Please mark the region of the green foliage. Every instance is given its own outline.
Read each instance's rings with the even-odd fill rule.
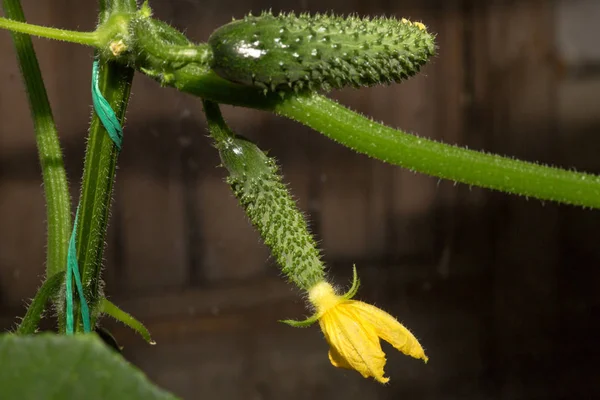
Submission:
[[[124,360],[117,352],[106,347],[96,335],[84,335],[68,336],[47,334],[31,336],[18,336],[7,334],[0,336],[0,399],[36,400],[44,399],[79,400],[109,399],[146,400],[175,400],[176,397],[156,387],[137,369]]]
[[[360,18],[356,16],[344,17],[332,15],[282,14],[275,16],[268,12],[258,16],[249,15],[242,20],[232,22],[216,30],[208,40],[214,54],[211,66],[219,75],[229,80],[273,91],[291,89],[298,91],[306,88],[312,90],[339,88],[346,86],[361,87],[384,83],[398,82],[415,74],[435,51],[433,36],[427,32],[423,24],[389,18]]]

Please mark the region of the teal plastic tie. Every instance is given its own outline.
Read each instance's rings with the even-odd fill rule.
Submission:
[[[92,91],[92,97],[94,109],[99,118],[113,142],[120,152],[122,147],[123,137],[123,129],[114,111],[107,100],[103,96],[99,87],[99,60],[95,59],[93,64],[92,77],[92,83],[91,87]]]
[[[89,309],[84,295],[83,288],[79,271],[76,248],[76,236],[78,220],[79,208],[78,206],[73,226],[73,230],[70,238],[68,250],[66,280],[66,304],[67,308],[66,317],[66,333],[70,335],[74,333],[74,331],[72,279],[74,277],[80,301],[80,305],[84,332],[88,333],[91,331],[90,326],[90,320]]]
[[[91,332],[89,308],[85,298],[84,292],[78,265],[76,246],[76,238],[79,209],[80,205],[78,206],[72,232],[69,243],[67,262],[67,270],[65,286],[66,292],[66,332],[69,336],[74,333],[74,317],[73,302],[72,279],[74,278],[80,301],[80,306],[84,332]],[[109,136],[119,151],[121,150],[123,139],[123,132],[122,127],[114,111],[108,102],[103,96],[99,87],[99,61],[96,59],[93,64],[91,89],[94,109]]]

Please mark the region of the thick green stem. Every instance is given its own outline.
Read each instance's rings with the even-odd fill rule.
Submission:
[[[300,122],[324,134],[330,138],[350,148],[386,162],[404,167],[411,170],[458,182],[541,199],[596,208],[600,208],[600,176],[575,172],[466,149],[441,143],[397,130],[375,122],[344,107],[329,99],[316,94],[310,96],[293,98],[276,106],[275,112]]]
[[[6,29],[15,32],[63,41],[97,47],[101,44],[98,41],[98,36],[96,32],[83,32],[66,30],[29,24],[17,21],[7,10],[6,14],[10,19],[0,17],[0,29]]]
[[[46,202],[47,218],[47,242],[46,283],[41,287],[29,308],[25,318],[18,332],[23,333],[28,333],[36,328],[44,308],[48,294],[45,288],[57,279],[64,276],[69,236],[71,227],[70,200],[67,181],[60,144],[50,105],[37,59],[30,37],[24,34],[14,33],[12,35],[30,106],[34,126],[36,141],[42,172]],[[3,0],[3,7],[7,16],[18,21],[26,21],[19,0]],[[56,307],[60,315],[62,309],[60,300],[57,300]],[[59,318],[60,326],[63,318]]]
[[[103,297],[101,280],[102,258],[104,247],[117,160],[119,151],[101,122],[97,114],[93,112],[87,144],[81,195],[79,202],[79,217],[77,235],[77,256],[86,298],[91,312],[92,328],[99,313],[100,302]],[[128,104],[134,72],[131,68],[111,62],[101,63],[98,81],[98,87],[121,123],[123,125],[126,109]],[[135,11],[136,4],[134,0],[115,0],[111,2],[100,0],[99,22],[103,23],[115,17],[115,13],[130,13]],[[82,332],[81,313],[75,312],[75,332]]]
[[[87,143],[79,216],[79,228],[77,234],[77,256],[88,303],[94,317],[98,302],[102,297],[101,291],[101,272],[106,230],[108,222],[109,212],[118,155],[118,150],[109,136],[96,114],[94,112]],[[115,112],[119,120],[123,123],[130,92],[134,71],[130,68],[113,63],[108,63],[101,67],[99,77],[99,88]],[[80,328],[79,323],[80,319],[77,315],[76,329]]]
[[[175,45],[167,46],[157,46],[158,42],[147,41],[139,42],[144,46],[143,49],[154,56],[172,62],[196,62],[208,64],[211,61],[212,53],[207,45],[199,46],[179,46]]]
[[[158,69],[143,69],[143,72],[157,79],[164,85],[169,85],[174,87],[181,91],[189,93],[199,97],[219,103],[265,110],[273,110],[277,105],[283,101],[279,95],[271,92],[264,94],[262,90],[258,88],[234,83],[223,79],[208,67],[200,64],[191,63],[181,68],[173,70],[169,69],[162,70]],[[293,92],[286,94],[286,99],[294,96]]]
[[[318,131],[330,138],[356,151],[395,165],[426,174],[467,184],[540,199],[600,209],[600,177],[592,174],[575,172],[444,144],[388,127],[352,111],[317,93],[296,96],[288,93],[283,99],[274,94],[263,95],[259,89],[227,82],[205,67],[191,64],[173,72],[173,82],[164,81],[178,89],[215,102],[273,111],[280,115],[293,119]]]
[[[212,58],[212,52],[208,44],[194,45],[187,40],[183,35],[177,33],[169,26],[157,20],[149,18],[138,18],[133,21],[132,26],[138,48],[144,53],[163,61],[167,61],[176,63],[181,62],[196,62],[207,66]]]

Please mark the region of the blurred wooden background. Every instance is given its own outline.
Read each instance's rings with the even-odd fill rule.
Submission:
[[[223,180],[225,175],[207,137],[199,100],[159,86],[141,75],[135,79],[119,167],[105,261],[106,293],[112,300],[147,324],[159,345],[151,347],[122,326],[103,320],[125,348],[125,354],[159,384],[186,398],[225,399],[364,399],[580,399],[600,396],[597,329],[600,312],[599,213],[489,192],[411,173],[353,153],[307,128],[264,112],[226,107],[226,117],[236,131],[251,138],[275,156],[323,248],[332,276],[346,285],[355,262],[364,285],[358,297],[381,306],[401,319],[421,340],[431,360],[427,366],[387,349],[391,384],[385,387],[329,365],[326,344],[317,327],[299,331],[276,322],[283,318],[299,318],[305,313],[302,299],[281,277]],[[418,77],[397,86],[335,92],[333,96],[343,103],[389,125],[449,143],[590,172],[600,172],[600,56],[597,0],[544,1],[540,0],[369,0],[220,0],[152,0],[156,16],[184,30],[194,40],[205,41],[213,29],[247,12],[265,9],[390,15],[421,20],[438,35],[439,54]],[[45,210],[32,126],[9,35],[0,31],[0,327],[8,329],[24,311],[24,301],[33,296],[43,274],[45,254]],[[77,199],[90,106],[91,50],[72,45],[36,39],[35,43],[60,132],[73,194]],[[26,0],[23,5],[30,22],[74,29],[92,30],[95,22],[94,3],[69,0]]]

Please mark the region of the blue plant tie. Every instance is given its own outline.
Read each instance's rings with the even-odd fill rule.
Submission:
[[[72,277],[74,276],[76,286],[79,297],[83,326],[86,333],[90,332],[90,322],[89,309],[84,295],[83,288],[79,271],[78,264],[76,246],[76,236],[78,220],[79,208],[78,206],[73,226],[73,230],[69,242],[67,262],[66,285],[66,304],[67,308],[66,317],[66,334],[74,334],[73,311]]]
[[[99,60],[95,59],[93,64],[92,77],[92,83],[91,87],[92,91],[92,97],[94,109],[110,137],[119,151],[122,149],[123,133],[122,127],[114,111],[107,100],[103,96],[99,87]]]
[[[80,205],[79,203],[77,210],[69,243],[67,259],[67,269],[65,286],[66,294],[66,332],[69,336],[74,333],[74,319],[73,302],[72,279],[74,278],[80,301],[80,306],[84,332],[89,333],[91,329],[89,309],[84,294],[83,287],[79,270],[78,265],[76,245],[76,239],[78,219]],[[99,61],[96,59],[93,64],[92,75],[92,96],[94,109],[106,131],[119,151],[122,149],[123,134],[122,127],[114,111],[108,102],[103,96],[99,87]]]

